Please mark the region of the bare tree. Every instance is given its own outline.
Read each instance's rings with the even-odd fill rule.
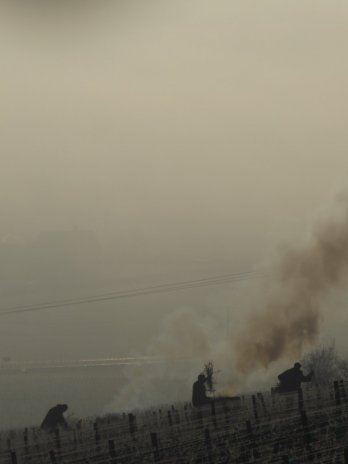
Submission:
[[[313,383],[314,382],[319,385],[323,385],[328,384],[335,380],[348,380],[348,361],[341,358],[337,352],[334,342],[327,345],[323,345],[315,348],[304,355],[301,362],[304,369],[308,371],[314,371]]]

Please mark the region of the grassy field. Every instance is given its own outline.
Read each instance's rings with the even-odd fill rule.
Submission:
[[[265,392],[242,397],[241,407],[237,408],[231,403],[216,401],[213,407],[193,409],[190,404],[169,405],[154,409],[84,420],[73,423],[70,430],[48,434],[34,428],[2,432],[0,444],[0,462],[4,464],[53,463],[88,463],[92,464],[165,463],[263,463],[348,463],[348,404],[346,394],[348,386],[345,382],[336,382],[329,386],[320,388],[308,385],[299,393],[282,395]]]

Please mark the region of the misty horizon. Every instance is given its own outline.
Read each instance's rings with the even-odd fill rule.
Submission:
[[[313,345],[334,339],[341,353],[347,353],[346,336],[345,240],[332,260],[327,257],[325,245],[345,236],[344,224],[337,235],[330,235],[337,219],[335,207],[345,212],[348,168],[346,118],[348,69],[346,64],[348,6],[340,1],[309,0],[301,2],[269,0],[265,3],[241,0],[177,0],[77,2],[0,2],[1,75],[0,141],[2,166],[0,205],[0,359],[9,357],[15,362],[65,361],[125,356],[191,356],[197,361],[187,372],[173,369],[172,376],[187,375],[189,384],[204,361],[211,359],[223,370],[223,382],[251,387],[264,366],[269,380],[277,368]],[[244,272],[256,273],[243,280],[104,301],[1,316],[1,310],[202,279]],[[267,345],[269,308],[297,307],[293,323],[294,351],[281,343]],[[284,258],[288,250],[300,250],[294,259],[313,270],[319,262],[325,262],[335,276],[323,271],[317,288],[316,272],[303,272]],[[126,386],[119,395],[119,401],[126,401],[136,383],[151,386],[151,376],[130,369]],[[328,233],[314,244],[308,238],[315,236],[317,218],[325,218]],[[286,299],[267,300],[269,293],[285,286]],[[296,338],[306,310],[313,316],[306,319],[305,336]],[[265,323],[264,337],[254,343],[260,320]],[[273,329],[285,328],[283,317],[274,318]],[[245,365],[249,365],[250,381],[240,375]],[[285,262],[281,273],[273,273],[276,264]],[[297,274],[303,278],[297,288]]]

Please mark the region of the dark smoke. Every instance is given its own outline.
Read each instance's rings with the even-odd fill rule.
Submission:
[[[298,358],[306,345],[316,341],[319,331],[320,306],[323,298],[333,289],[341,284],[344,277],[348,275],[348,207],[346,202],[340,202],[341,213],[339,218],[328,220],[315,225],[312,230],[310,238],[304,246],[286,251],[281,258],[274,279],[271,284],[276,286],[277,294],[270,298],[266,304],[262,304],[263,310],[256,316],[249,320],[247,327],[239,339],[236,347],[237,361],[237,369],[246,374],[258,367],[266,367],[271,363],[282,358]]]

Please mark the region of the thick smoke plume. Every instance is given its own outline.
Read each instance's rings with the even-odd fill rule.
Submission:
[[[263,307],[259,314],[253,316],[238,341],[236,349],[236,366],[240,372],[247,374],[259,367],[268,367],[270,363],[286,357],[298,357],[306,345],[315,341],[319,332],[320,310],[323,299],[330,291],[342,283],[343,279],[348,276],[348,201],[341,198],[339,205],[339,216],[316,223],[311,232],[309,240],[301,247],[285,251],[276,270],[273,283],[277,290]]]
[[[301,246],[286,249],[267,277],[267,287],[262,289],[258,313],[254,310],[244,329],[240,330],[241,319],[236,319],[242,314],[235,314],[236,318],[233,325],[234,331],[227,338],[219,321],[219,315],[214,311],[203,315],[201,311],[185,308],[175,311],[163,321],[159,335],[149,343],[147,355],[162,356],[169,362],[152,366],[132,367],[125,372],[127,378],[124,386],[117,394],[112,403],[105,408],[106,412],[128,409],[185,400],[189,400],[193,382],[208,360],[212,359],[220,372],[218,380],[217,394],[231,395],[253,390],[261,385],[268,386],[274,379],[277,371],[286,359],[299,360],[305,348],[316,341],[319,335],[321,308],[330,292],[340,285],[348,274],[348,199],[341,199],[336,215],[315,223],[311,230],[307,241]],[[268,367],[267,372],[263,372],[261,378],[258,369]],[[237,331],[240,335],[236,344],[234,337]],[[179,359],[189,358],[187,362],[175,362]],[[265,296],[268,286],[272,292]]]
[[[211,355],[213,343],[219,336],[219,329],[214,318],[188,307],[178,309],[164,319],[158,336],[149,342],[147,356],[162,356],[164,362],[139,366],[131,366],[124,371],[125,379],[125,385],[118,392],[111,404],[106,406],[104,412],[128,410],[136,408],[141,408],[164,404],[172,404],[179,401],[190,400],[192,384],[202,370],[205,362]]]

